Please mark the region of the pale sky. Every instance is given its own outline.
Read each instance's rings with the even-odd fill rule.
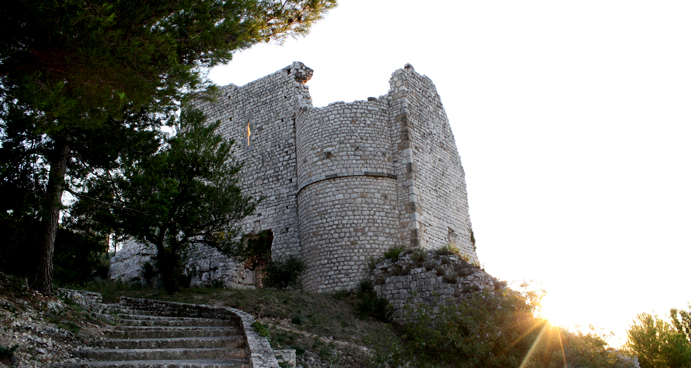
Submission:
[[[572,1],[464,1],[340,0],[340,5],[315,26],[308,37],[288,41],[283,46],[263,44],[237,54],[230,64],[212,70],[210,76],[218,85],[242,85],[300,60],[315,71],[309,86],[315,107],[338,101],[364,100],[386,94],[391,73],[409,63],[435,83],[449,118],[466,175],[470,209],[479,257],[488,272],[503,280],[540,279],[556,320],[592,324],[621,335],[634,316],[641,312],[668,313],[670,307],[686,308],[691,296],[691,1],[586,0]]]

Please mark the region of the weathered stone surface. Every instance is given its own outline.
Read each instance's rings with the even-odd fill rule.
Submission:
[[[128,240],[123,244],[122,248],[110,261],[110,266],[108,275],[111,280],[120,280],[124,282],[130,282],[141,281],[143,276],[142,273],[144,264],[149,263],[153,261],[152,257],[156,255],[156,249],[152,246],[146,246],[133,240]]]
[[[375,263],[370,277],[377,295],[388,300],[393,307],[394,312],[393,319],[398,322],[406,322],[404,310],[407,305],[414,307],[423,304],[433,306],[457,303],[467,298],[475,292],[498,290],[506,287],[506,282],[501,282],[478,266],[471,263],[454,254],[446,255],[440,255],[435,251],[426,250],[418,247],[406,250],[397,260],[387,259],[381,259]]]
[[[225,256],[215,249],[202,245],[194,245],[188,252],[188,261],[185,267],[185,273],[191,277],[191,285],[206,285],[216,282],[225,287],[236,289],[255,289],[257,282],[254,269],[246,267],[244,263],[232,257]],[[124,282],[143,282],[143,265],[148,262],[152,263],[157,252],[154,246],[146,246],[131,240],[124,245],[121,251],[111,258],[111,264],[108,277],[113,280],[120,280]]]

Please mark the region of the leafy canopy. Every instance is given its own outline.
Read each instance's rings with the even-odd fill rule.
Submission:
[[[676,315],[677,309],[672,309],[673,325],[658,317],[643,312],[638,315],[627,332],[628,337],[627,348],[638,357],[641,368],[686,368],[691,367],[691,341],[687,339],[684,327]],[[682,319],[685,311],[681,311]]]
[[[4,0],[0,13],[0,99],[6,103],[18,103],[30,108],[43,122],[41,130],[51,135],[76,125],[101,123],[107,116],[119,118],[122,107],[131,104],[134,110],[148,104],[166,107],[181,97],[183,92],[197,88],[202,81],[200,70],[231,60],[233,51],[244,49],[256,43],[277,40],[306,33],[314,21],[320,19],[327,10],[335,6],[336,0],[215,0],[207,1],[185,0],[170,1],[114,0],[63,0]]]

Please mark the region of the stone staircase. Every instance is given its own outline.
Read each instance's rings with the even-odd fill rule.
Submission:
[[[122,298],[120,304],[111,305],[95,302],[90,304],[91,309],[116,323],[115,329],[106,333],[106,339],[94,341],[91,348],[86,348],[74,351],[73,355],[83,361],[75,363],[55,364],[53,368],[164,368],[278,368],[279,366],[266,339],[259,336],[251,327],[252,317],[243,312],[228,308],[127,298]]]

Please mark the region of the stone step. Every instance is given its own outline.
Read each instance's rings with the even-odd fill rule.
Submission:
[[[119,304],[94,304],[92,307],[94,311],[104,314],[111,314],[116,313],[140,315],[157,315],[157,313],[152,311],[133,309],[126,307],[124,307]]]
[[[58,364],[50,366],[53,368],[250,368],[250,364],[246,360],[238,359],[225,359],[221,360],[170,360],[166,361],[154,360],[126,361],[93,361],[76,363]]]
[[[246,357],[245,350],[240,348],[167,348],[165,349],[100,349],[78,350],[73,353],[78,356],[85,359],[100,361],[120,361],[143,360],[198,360],[202,359],[209,360],[234,359],[242,359]]]
[[[217,320],[219,319],[211,318],[190,317],[170,316],[151,315],[123,314],[117,314],[116,317],[126,319],[151,320],[191,320],[202,321]]]
[[[244,348],[246,344],[244,338],[240,335],[236,336],[200,337],[165,338],[129,339],[122,339],[100,340],[93,344],[104,348],[115,349],[141,349],[164,348],[220,348],[224,347],[235,348]]]
[[[151,326],[118,326],[115,330],[105,333],[109,338],[122,339],[166,338],[189,337],[213,337],[239,335],[243,333],[237,328],[233,327],[175,327],[159,326],[155,327]]]
[[[178,326],[182,327],[186,326],[211,327],[224,327],[231,326],[231,323],[228,321],[217,319],[187,318],[173,317],[163,317],[144,319],[129,315],[122,315],[119,322],[120,326]]]

